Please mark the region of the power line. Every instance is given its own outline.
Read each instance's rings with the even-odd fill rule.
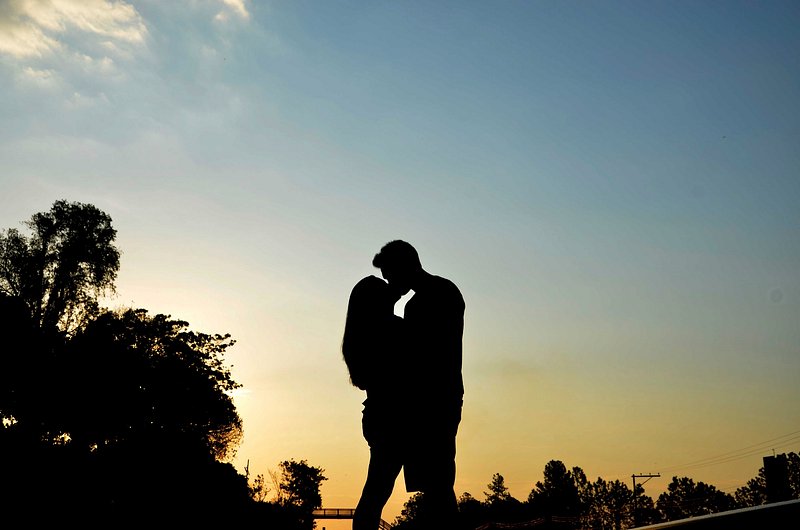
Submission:
[[[669,466],[661,469],[665,472],[688,469],[693,469],[721,464],[751,456],[779,446],[783,447],[795,442],[800,442],[800,430],[784,434],[784,435],[738,449],[717,455],[679,465]]]

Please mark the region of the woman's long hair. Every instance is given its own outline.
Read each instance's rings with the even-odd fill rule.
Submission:
[[[349,299],[342,345],[343,357],[348,369],[351,384],[363,390],[367,390],[371,382],[375,381],[375,371],[381,361],[376,358],[392,339],[387,335],[393,314],[393,303],[387,283],[375,276],[368,276],[359,281],[353,288]]]

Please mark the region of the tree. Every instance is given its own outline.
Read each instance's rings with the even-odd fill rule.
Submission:
[[[482,524],[488,521],[485,504],[476,499],[468,492],[463,492],[457,501],[459,516],[459,528],[470,529],[478,528]]]
[[[544,474],[544,480],[536,483],[527,500],[535,515],[570,517],[577,517],[581,515],[581,501],[574,475],[566,467],[562,461],[552,460],[545,465]]]
[[[663,514],[664,518],[668,521],[721,512],[732,509],[736,506],[733,496],[718,490],[713,486],[700,482],[695,483],[690,477],[673,477],[672,481],[668,486],[668,490],[660,495],[656,504],[657,509]]]
[[[800,499],[800,454],[793,452],[787,453],[788,464],[789,486],[791,493],[792,499]]]
[[[592,528],[603,529],[613,529],[618,530],[632,526],[633,518],[633,494],[626,484],[618,480],[608,482],[599,477],[591,486],[592,493],[591,504],[588,510]]]
[[[767,503],[767,484],[764,466],[759,469],[757,476],[748,481],[746,485],[739,488],[735,491],[734,495],[737,505],[742,506],[755,506]],[[791,498],[796,499],[800,498],[800,455],[794,452],[786,453],[788,477],[788,485]]]
[[[29,238],[12,229],[0,234],[0,327],[5,337],[13,337],[15,346],[0,349],[0,451],[4,478],[0,483],[0,499],[20,512],[38,510],[44,501],[58,524],[67,514],[109,516],[135,511],[145,517],[165,513],[202,515],[207,523],[214,514],[240,513],[250,498],[247,481],[226,460],[234,454],[242,435],[242,423],[229,394],[238,387],[222,357],[235,342],[227,335],[192,332],[187,323],[164,315],[151,316],[143,309],[113,311],[99,308],[98,297],[112,289],[119,263],[119,253],[112,243],[116,234],[107,215],[90,205],[57,201],[50,212],[34,215],[28,224],[33,233]],[[42,477],[59,477],[59,493],[42,500]]]
[[[12,431],[22,436],[20,422],[24,419],[23,425],[27,427],[26,436],[32,440],[36,440],[40,431],[34,428],[35,420],[46,410],[45,401],[35,389],[45,387],[47,380],[42,370],[47,367],[46,359],[50,357],[37,324],[33,321],[24,303],[18,298],[0,292],[0,331],[7,341],[5,346],[0,349],[0,421],[8,428],[0,429],[0,438],[6,437]]]
[[[416,492],[405,502],[401,511],[400,515],[396,517],[393,527],[397,530],[412,530],[419,527],[420,514],[424,503],[424,494],[421,492]]]
[[[504,477],[499,473],[495,473],[491,481],[488,485],[488,492],[483,492],[487,499],[484,503],[486,517],[493,522],[506,522],[520,519],[523,517],[521,513],[521,504],[517,499],[513,498],[505,484]]]
[[[486,504],[493,505],[501,504],[512,498],[504,482],[504,477],[498,473],[493,474],[492,480],[488,486],[489,491],[483,493],[486,497]]]
[[[322,499],[320,491],[321,483],[328,479],[323,475],[324,469],[311,466],[304,460],[296,461],[292,459],[280,463],[281,474],[278,488],[279,502],[286,507],[296,508],[301,524],[301,528],[308,529],[315,528],[316,524],[311,513],[322,506]]]
[[[111,218],[93,205],[61,200],[54,203],[50,211],[35,214],[25,224],[32,233],[27,237],[14,228],[0,233],[0,292],[23,301],[34,321],[45,330],[60,330],[73,333],[96,309],[98,297],[113,289],[119,265],[119,252],[113,243],[117,233],[111,224]]]
[[[236,342],[228,335],[198,333],[188,329],[189,323],[161,314],[151,316],[144,309],[121,311],[106,311],[90,322],[69,342],[64,355],[58,359],[57,369],[61,376],[56,389],[63,398],[54,406],[61,414],[59,430],[68,433],[75,444],[84,444],[87,450],[125,441],[163,447],[176,447],[185,452],[190,448],[221,461],[233,456],[242,436],[242,423],[229,393],[241,386],[232,379],[230,369],[222,362],[226,350]],[[99,392],[106,399],[96,399]]]
[[[765,470],[761,467],[756,477],[749,480],[746,485],[739,488],[735,491],[734,496],[737,505],[744,507],[749,507],[761,505],[767,503]]]
[[[5,497],[21,504],[37,501],[41,475],[63,476],[58,500],[72,510],[130,509],[140,503],[165,510],[180,506],[206,510],[211,506],[233,506],[248,497],[246,479],[243,483],[232,468],[223,467],[221,462],[234,454],[242,435],[242,423],[228,392],[238,387],[220,357],[233,342],[228,336],[202,334],[187,330],[187,323],[162,315],[150,316],[144,310],[104,311],[69,340],[35,356],[48,362],[30,368],[30,374],[11,373],[11,379],[25,382],[14,389],[18,399],[4,415],[15,420],[0,432],[0,451],[7,456],[3,474],[14,487]],[[201,503],[202,499],[214,499],[214,504]]]
[[[250,495],[254,501],[259,502],[265,502],[270,491],[269,487],[266,483],[265,478],[263,474],[259,474],[254,478],[252,485],[249,485]]]

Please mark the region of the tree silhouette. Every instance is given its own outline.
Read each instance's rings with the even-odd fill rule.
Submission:
[[[473,497],[470,493],[464,492],[457,500],[459,515],[459,528],[468,529],[473,529],[478,527],[482,524],[491,520],[491,516],[487,512],[486,505]]]
[[[511,496],[508,489],[505,484],[503,476],[499,473],[495,473],[493,476],[491,481],[488,486],[489,491],[483,493],[486,497],[486,505],[494,505],[501,504],[511,499]]]
[[[486,502],[481,502],[465,491],[458,499],[460,529],[501,528],[506,524],[524,527],[542,525],[542,519],[550,519],[549,527],[600,530],[618,530],[725,511],[752,504],[752,499],[764,503],[766,498],[766,486],[763,469],[744,487],[737,490],[736,498],[710,485],[685,477],[674,477],[667,490],[655,501],[645,494],[641,483],[636,486],[634,505],[634,492],[621,480],[607,481],[600,477],[594,482],[589,481],[580,466],[569,470],[561,461],[553,460],[545,465],[543,481],[537,482],[526,503],[521,503],[511,495],[501,474],[493,474],[485,492]],[[405,503],[400,516],[395,519],[395,527],[399,530],[413,530],[419,527],[418,514],[423,495],[415,494]],[[787,453],[790,492],[793,498],[800,498],[800,454]]]
[[[667,521],[715,513],[733,509],[736,505],[734,497],[719,490],[715,487],[701,482],[695,482],[691,478],[685,477],[680,478],[676,476],[672,480],[666,491],[659,496],[656,505],[657,509],[662,513]]]
[[[633,522],[633,493],[627,485],[618,480],[608,482],[599,477],[596,481],[591,484],[591,503],[588,508],[588,518],[592,528],[612,528],[616,530],[631,527]]]
[[[314,529],[316,525],[311,513],[322,506],[322,499],[320,491],[321,483],[328,479],[323,475],[324,469],[317,467],[311,466],[304,460],[296,461],[292,459],[280,463],[281,472],[278,487],[278,499],[280,504],[296,510],[300,523],[300,529]]]
[[[767,493],[765,472],[763,467],[761,467],[756,477],[749,480],[746,485],[739,488],[735,491],[734,496],[737,504],[744,507],[756,506],[766,504],[767,500]]]
[[[484,492],[486,499],[483,504],[486,518],[494,522],[505,522],[517,520],[525,517],[522,514],[522,506],[520,502],[511,495],[505,483],[504,477],[499,473],[495,473],[492,477],[491,481],[488,485],[488,491]]]
[[[395,519],[393,526],[396,530],[413,530],[419,528],[420,515],[424,501],[423,492],[416,492],[405,502],[400,514]]]
[[[534,514],[540,514],[546,516],[577,517],[581,514],[581,501],[574,474],[567,470],[563,462],[556,460],[552,460],[545,465],[544,472],[544,480],[537,482],[528,497],[528,502],[532,509]]]
[[[64,398],[58,404],[64,416],[64,430],[76,444],[82,444],[88,449],[126,441],[134,441],[167,447],[174,445],[189,446],[218,460],[224,460],[234,455],[242,436],[242,424],[229,393],[241,386],[232,380],[229,368],[223,364],[223,356],[234,341],[227,335],[198,333],[188,329],[188,323],[160,314],[151,317],[145,309],[119,311],[106,311],[93,320],[68,343],[59,371],[70,376],[62,378]],[[98,391],[105,399],[97,399]]]
[[[110,217],[91,205],[57,201],[49,212],[34,215],[28,223],[30,237],[12,229],[0,234],[0,329],[9,344],[0,350],[0,454],[3,479],[0,483],[0,504],[31,516],[30,525],[63,522],[70,517],[127,518],[172,514],[185,522],[191,513],[208,522],[217,514],[245,513],[241,509],[250,498],[246,479],[224,461],[233,455],[242,437],[242,424],[229,393],[239,387],[222,358],[234,341],[227,335],[197,333],[188,329],[188,323],[162,315],[150,316],[145,309],[112,311],[98,307],[101,294],[112,290],[120,261]],[[46,503],[47,511],[36,509]]]
[[[767,483],[764,466],[759,469],[757,476],[748,481],[746,485],[739,488],[735,491],[734,495],[736,502],[739,506],[755,506],[767,503]],[[790,452],[786,454],[788,477],[788,482],[790,497],[794,499],[800,498],[800,455],[794,452]]]
[[[93,205],[59,200],[54,203],[50,211],[35,214],[25,224],[32,233],[28,238],[16,229],[9,229],[0,234],[0,292],[19,299],[24,302],[32,318],[39,326],[48,331],[58,328],[71,333],[96,309],[98,299],[103,293],[113,290],[119,263],[119,252],[114,245],[116,231],[111,224],[111,218]]]

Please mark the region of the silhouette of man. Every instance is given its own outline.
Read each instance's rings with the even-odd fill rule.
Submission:
[[[414,430],[403,437],[407,444],[403,464],[407,492],[421,491],[423,495],[420,517],[426,529],[449,530],[456,527],[457,503],[454,488],[456,472],[456,436],[461,417],[464,389],[462,375],[462,344],[465,304],[459,289],[450,280],[431,274],[423,269],[416,248],[403,240],[394,240],[383,246],[373,260],[373,265],[381,270],[383,276],[399,293],[413,290],[414,294],[405,307],[404,317],[407,340],[408,379],[405,392],[413,418],[405,426]]]

